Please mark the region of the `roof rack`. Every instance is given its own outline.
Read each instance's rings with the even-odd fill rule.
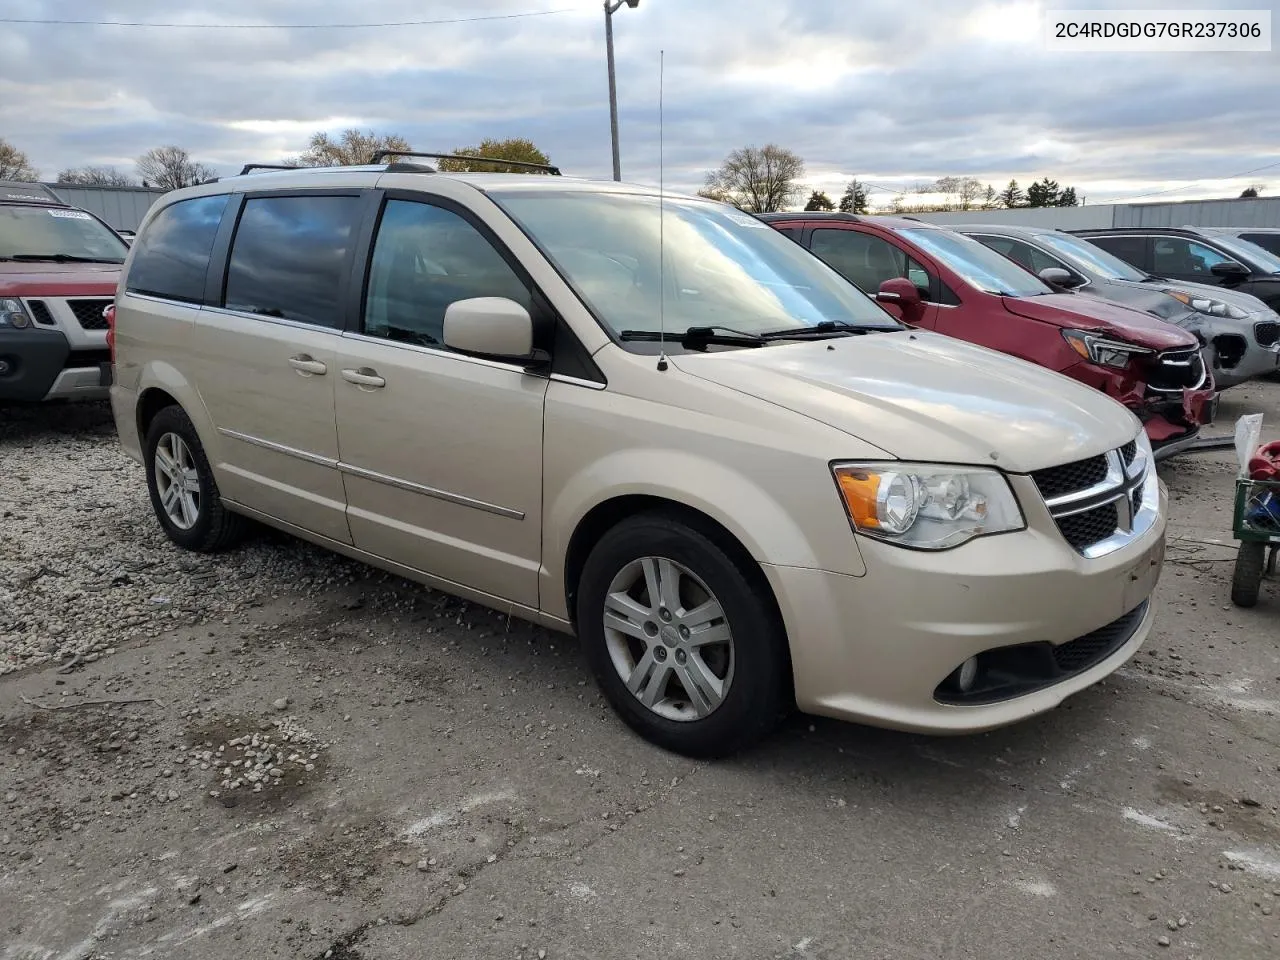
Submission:
[[[559,167],[553,165],[522,161],[515,161],[496,158],[469,155],[383,149],[375,152],[369,163],[379,164],[389,157],[415,157],[448,160],[458,160],[502,165],[539,171],[551,175],[560,176],[561,172]]]
[[[238,175],[244,176],[254,170],[295,170],[300,168],[296,165],[282,164],[249,163],[243,166]]]
[[[753,214],[758,219],[768,222],[782,220],[805,219],[820,219],[837,220],[851,222],[859,222],[863,218],[851,213],[840,211],[781,211]]]

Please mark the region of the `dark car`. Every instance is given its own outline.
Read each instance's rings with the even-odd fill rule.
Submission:
[[[1083,295],[1101,298],[1143,311],[1187,329],[1201,340],[1206,361],[1211,365],[1218,388],[1224,389],[1276,371],[1280,360],[1280,315],[1254,296],[1234,290],[1192,282],[1167,280],[1149,275],[1084,238],[1051,228],[1008,224],[949,224],[950,228],[971,236],[1054,285]]]
[[[970,237],[932,224],[905,218],[856,216],[851,214],[799,212],[764,214],[759,217],[810,250],[908,324],[946,334],[1044,366],[1102,390],[1131,409],[1143,423],[1158,456],[1165,457],[1189,445],[1216,411],[1216,392],[1212,374],[1203,361],[1196,336],[1149,314],[1099,300],[1055,291],[1036,276]]]
[[[1077,230],[1069,232],[1086,239],[1149,274],[1170,280],[1189,281],[1215,285],[1253,295],[1274,310],[1280,310],[1280,256],[1236,235],[1235,231],[1218,228],[1115,228],[1103,230]]]

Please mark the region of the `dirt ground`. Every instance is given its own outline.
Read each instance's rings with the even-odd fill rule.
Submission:
[[[1280,957],[1280,582],[1269,583],[1256,610],[1230,606],[1232,453],[1193,454],[1161,466],[1173,498],[1171,534],[1155,632],[1144,650],[1112,678],[1039,719],[983,736],[934,740],[799,716],[758,750],[729,762],[700,764],[658,751],[626,731],[598,697],[573,642],[269,534],[229,558],[193,558],[169,547],[154,530],[138,468],[118,457],[105,408],[23,410],[0,436],[0,588],[17,614],[0,609],[0,637],[27,644],[0,682],[0,960],[143,958],[351,960],[707,957],[902,960],[1161,956],[1229,960]],[[1245,412],[1265,412],[1267,439],[1280,438],[1280,382],[1233,388],[1222,401],[1220,431]],[[72,524],[45,523],[38,514],[50,490],[72,490],[96,483],[107,533],[89,512]],[[91,561],[133,538],[150,565],[123,575]],[[128,611],[130,629],[113,634],[114,602]],[[43,589],[62,612],[41,618]],[[62,633],[106,638],[60,646]],[[109,464],[106,473],[78,476],[86,462]]]

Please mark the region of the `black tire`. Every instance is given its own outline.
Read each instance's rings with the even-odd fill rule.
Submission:
[[[1241,542],[1239,546],[1234,571],[1232,586],[1232,600],[1235,605],[1248,608],[1257,605],[1264,570],[1267,546],[1259,542]]]
[[[767,736],[794,706],[784,630],[762,574],[694,528],[669,515],[654,513],[630,518],[607,532],[594,547],[583,569],[577,596],[577,628],[584,651],[604,695],[625,723],[646,739],[666,749],[688,756],[707,758],[723,756],[743,750]],[[613,664],[607,645],[604,623],[605,601],[613,579],[630,564],[649,556],[672,560],[700,579],[719,603],[732,636],[733,676],[720,704],[704,717],[687,720],[668,719],[650,710],[629,689]]]
[[[156,517],[170,540],[182,548],[197,552],[211,553],[228,549],[242,540],[249,526],[247,519],[228,510],[222,503],[216,482],[199,438],[187,414],[179,406],[171,405],[160,410],[153,419],[147,431],[144,446],[144,461],[149,494]],[[162,505],[156,474],[156,449],[167,434],[176,435],[190,449],[200,489],[199,508],[193,523],[186,530],[174,523]]]

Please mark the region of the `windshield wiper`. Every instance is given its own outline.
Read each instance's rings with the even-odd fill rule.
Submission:
[[[30,261],[37,262],[41,261],[58,262],[113,263],[123,263],[123,258],[119,259],[96,257],[88,257],[58,253],[49,253],[47,254],[15,254],[5,259],[16,261]]]
[[[759,335],[719,325],[715,326],[690,326],[682,332],[674,331],[665,334],[659,331],[645,330],[624,330],[619,333],[619,338],[624,341],[659,342],[666,340],[691,348],[696,348],[714,345],[757,347],[765,345],[769,340]]]
[[[844,321],[833,321],[827,320],[806,327],[786,328],[764,332],[758,335],[766,340],[799,339],[822,339],[834,336],[842,336],[875,332],[890,332],[904,329],[902,325],[881,323],[875,324],[854,324]]]

